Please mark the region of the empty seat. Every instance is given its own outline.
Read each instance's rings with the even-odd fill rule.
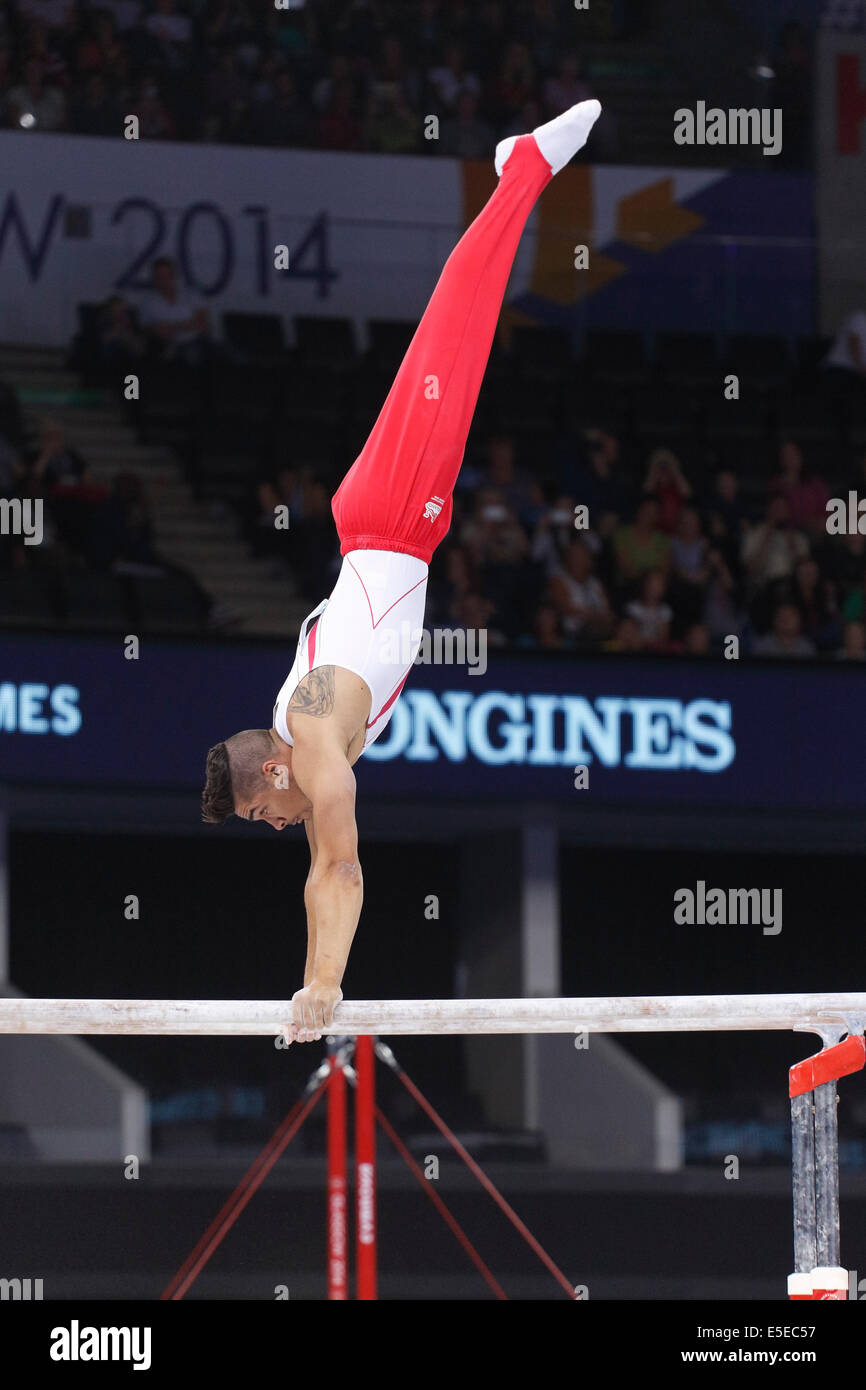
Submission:
[[[143,632],[195,634],[202,630],[206,622],[206,615],[198,589],[186,576],[173,572],[146,578],[133,578],[131,582],[141,628]]]
[[[111,574],[84,570],[71,570],[64,576],[61,601],[66,624],[71,627],[93,630],[124,632],[128,630],[132,617],[129,600],[129,593],[127,583]]]
[[[368,324],[368,336],[369,342],[368,355],[369,359],[379,365],[397,365],[401,361],[417,327],[415,322],[383,320],[370,320]]]
[[[308,366],[324,366],[334,370],[345,370],[354,366],[357,359],[357,349],[353,324],[348,318],[339,318],[296,316],[295,321],[297,356],[301,363]]]
[[[587,331],[582,364],[584,369],[595,380],[616,383],[639,383],[647,377],[649,368],[647,362],[643,335],[635,331],[628,331],[594,329]]]
[[[801,393],[794,395],[782,395],[776,399],[774,407],[775,427],[779,434],[798,440],[808,440],[831,443],[840,442],[845,424],[844,414],[834,403],[819,395],[811,396]]]
[[[512,330],[510,350],[511,359],[520,374],[528,378],[560,379],[568,373],[574,356],[570,332],[557,326],[536,326],[518,325]]]
[[[285,340],[282,318],[275,314],[263,314],[228,311],[222,317],[224,337],[230,346],[247,356],[264,359],[279,358],[285,354]]]
[[[709,333],[663,332],[657,335],[655,343],[655,359],[659,374],[669,382],[695,383],[721,379],[721,367],[714,338]]]
[[[786,339],[772,335],[755,335],[737,334],[730,339],[724,355],[725,372],[738,374],[741,390],[746,385],[760,389],[767,389],[781,385],[791,378],[793,367]]]
[[[57,608],[49,585],[43,576],[33,570],[21,569],[7,575],[0,575],[0,626],[20,628],[49,628],[57,622]]]

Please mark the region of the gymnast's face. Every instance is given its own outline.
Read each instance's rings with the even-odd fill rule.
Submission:
[[[312,816],[312,804],[296,785],[291,774],[291,754],[285,760],[270,759],[263,764],[258,786],[235,804],[235,815],[250,821],[264,821],[278,831],[307,820]]]

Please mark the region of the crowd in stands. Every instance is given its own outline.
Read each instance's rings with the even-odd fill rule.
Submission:
[[[293,0],[283,9],[268,0],[116,0],[102,5],[81,0],[7,0],[0,8],[0,118],[5,125],[21,129],[121,136],[127,115],[138,117],[140,138],[392,153],[423,153],[487,159],[497,139],[531,128],[595,92],[575,45],[575,13],[557,0],[357,0]],[[786,158],[803,152],[796,128],[807,119],[811,81],[809,40],[799,25],[788,25],[781,31],[769,104],[785,106]],[[631,0],[595,0],[579,17],[580,34],[607,40],[627,33],[640,6]],[[620,142],[614,109],[606,108],[590,138],[584,159],[617,159]],[[433,139],[426,116],[435,115],[440,125]]]
[[[557,472],[563,488],[541,486],[530,470],[517,464],[513,439],[504,434],[490,440],[486,467],[466,466],[461,474],[450,535],[434,556],[428,592],[427,625],[485,629],[491,648],[558,652],[605,651],[636,653],[866,659],[866,535],[828,533],[828,484],[805,460],[802,448],[793,440],[783,440],[764,496],[743,497],[742,478],[728,467],[707,478],[690,480],[671,449],[656,447],[645,460],[626,458],[617,435],[594,428],[565,449]],[[311,606],[332,587],[339,565],[327,490],[310,468],[284,469],[257,484],[251,532],[256,549],[282,555]],[[290,534],[273,530],[274,507],[288,504],[293,521]],[[866,485],[866,455],[845,481],[853,489]]]
[[[3,123],[27,129],[119,136],[125,115],[136,114],[142,138],[198,140],[339,150],[422,151],[487,156],[500,133],[533,125],[589,93],[577,59],[569,54],[575,21],[553,0],[516,0],[515,5],[461,0],[317,0],[284,8],[248,0],[118,0],[101,6],[77,0],[13,0],[0,10],[0,70],[4,79]],[[596,13],[583,29],[613,34],[627,0],[597,0]],[[441,140],[425,140],[423,117],[430,112],[441,120]]]
[[[152,512],[141,478],[133,470],[116,472],[108,483],[95,479],[84,456],[70,443],[60,419],[43,415],[34,433],[27,432],[16,391],[0,381],[0,499],[21,504],[25,525],[22,530],[5,524],[0,531],[0,579],[27,573],[36,577],[46,600],[46,610],[59,622],[67,617],[68,579],[82,573],[111,576],[121,588],[128,581],[119,612],[131,619],[138,617],[132,583],[172,578],[176,600],[183,594],[189,630],[220,628],[219,610],[191,573],[165,559],[156,548]],[[93,621],[94,613],[79,615],[79,625]],[[40,516],[38,532],[32,525],[36,505]],[[20,622],[27,614],[11,613],[12,622]],[[91,591],[93,602],[100,603],[99,591]]]

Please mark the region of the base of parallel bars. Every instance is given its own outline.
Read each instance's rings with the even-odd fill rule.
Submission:
[[[788,1296],[790,1300],[829,1301],[848,1301],[849,1272],[840,1267],[819,1266],[810,1271],[793,1273],[788,1276]]]

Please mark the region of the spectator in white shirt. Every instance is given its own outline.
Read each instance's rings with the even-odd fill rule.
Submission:
[[[156,0],[155,10],[146,18],[145,27],[155,37],[166,44],[188,44],[192,37],[192,25],[188,16],[177,11],[175,7],[175,0]]]
[[[644,646],[648,649],[663,650],[668,644],[673,611],[669,604],[663,601],[667,585],[667,578],[663,571],[655,569],[647,572],[642,582],[640,598],[629,602],[626,607],[626,614],[636,622]]]
[[[43,64],[37,59],[32,59],[26,64],[24,80],[11,89],[7,96],[7,108],[12,123],[23,130],[57,131],[66,127],[66,101],[62,92],[57,86],[45,84]]]
[[[784,603],[779,605],[774,614],[771,633],[756,640],[754,646],[754,654],[775,657],[795,657],[800,658],[812,656],[816,653],[813,643],[802,635],[800,614],[793,604]]]
[[[168,257],[159,257],[152,264],[153,293],[142,306],[139,318],[153,345],[164,359],[178,359],[194,364],[202,360],[208,343],[209,321],[206,309],[197,305],[178,289],[174,264]]]

